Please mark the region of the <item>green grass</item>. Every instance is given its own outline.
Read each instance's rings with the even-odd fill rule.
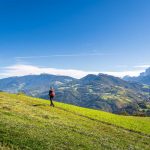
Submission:
[[[146,117],[137,117],[116,115],[100,111],[89,109],[79,107],[55,102],[56,108],[49,107],[49,101],[29,97],[22,95],[9,94],[5,93],[0,93],[0,149],[23,149],[46,150],[108,150],[124,150],[128,149],[133,150],[149,150],[150,144],[150,118]]]

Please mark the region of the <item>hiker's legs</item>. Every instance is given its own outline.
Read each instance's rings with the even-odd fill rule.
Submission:
[[[50,98],[50,102],[51,104],[49,105],[54,107],[53,101],[53,97],[51,95]]]
[[[52,97],[50,95],[50,106],[52,106]]]

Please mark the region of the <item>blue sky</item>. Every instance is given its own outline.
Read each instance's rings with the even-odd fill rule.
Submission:
[[[43,72],[48,73],[63,74],[67,75],[71,74],[69,70],[73,70],[72,74],[78,73],[80,75],[71,75],[80,77],[87,73],[96,73],[100,72],[112,74],[118,76],[122,76],[127,74],[132,75],[136,75],[146,68],[150,66],[150,16],[150,0],[69,0],[1,0],[0,5],[0,78],[9,76],[41,73]]]

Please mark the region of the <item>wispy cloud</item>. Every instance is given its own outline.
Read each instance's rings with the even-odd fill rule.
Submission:
[[[150,67],[150,64],[147,64],[143,65],[139,65],[133,67],[135,68],[140,68],[145,69]]]
[[[27,65],[19,64],[20,65],[15,65],[4,67],[0,69],[0,78],[2,78],[14,76],[20,76],[29,75],[33,74],[36,75],[44,73],[58,75],[62,75],[69,76],[77,78],[81,78],[87,75],[88,74],[95,74],[102,73],[111,75],[119,77],[122,77],[126,75],[134,76],[138,76],[144,70],[137,70],[129,71],[127,70],[118,72],[116,71],[104,71],[100,72],[94,71],[87,71],[71,69],[61,69],[46,67],[40,67],[31,65]]]
[[[107,55],[105,56],[109,55],[113,55],[112,54],[102,53],[82,53],[80,54],[58,54],[50,55],[46,56],[48,55],[42,56],[25,56],[27,57],[21,56],[15,57],[15,59],[35,59],[44,58],[59,57],[76,57],[91,56],[102,56]]]

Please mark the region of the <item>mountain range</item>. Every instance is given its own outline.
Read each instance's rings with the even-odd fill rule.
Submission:
[[[149,88],[142,84],[133,82],[129,82],[124,80],[117,77],[112,76],[104,74],[100,74],[96,75],[90,74],[80,79],[76,79],[68,76],[61,76],[45,74],[39,75],[31,75],[19,77],[14,77],[2,79],[0,81],[0,90],[12,93],[24,93],[31,96],[40,98],[49,99],[48,94],[49,89],[51,86],[55,88],[56,94],[55,100],[61,102],[67,103],[75,105],[89,108],[98,109],[119,114],[142,115],[150,115],[150,102],[148,96]]]

